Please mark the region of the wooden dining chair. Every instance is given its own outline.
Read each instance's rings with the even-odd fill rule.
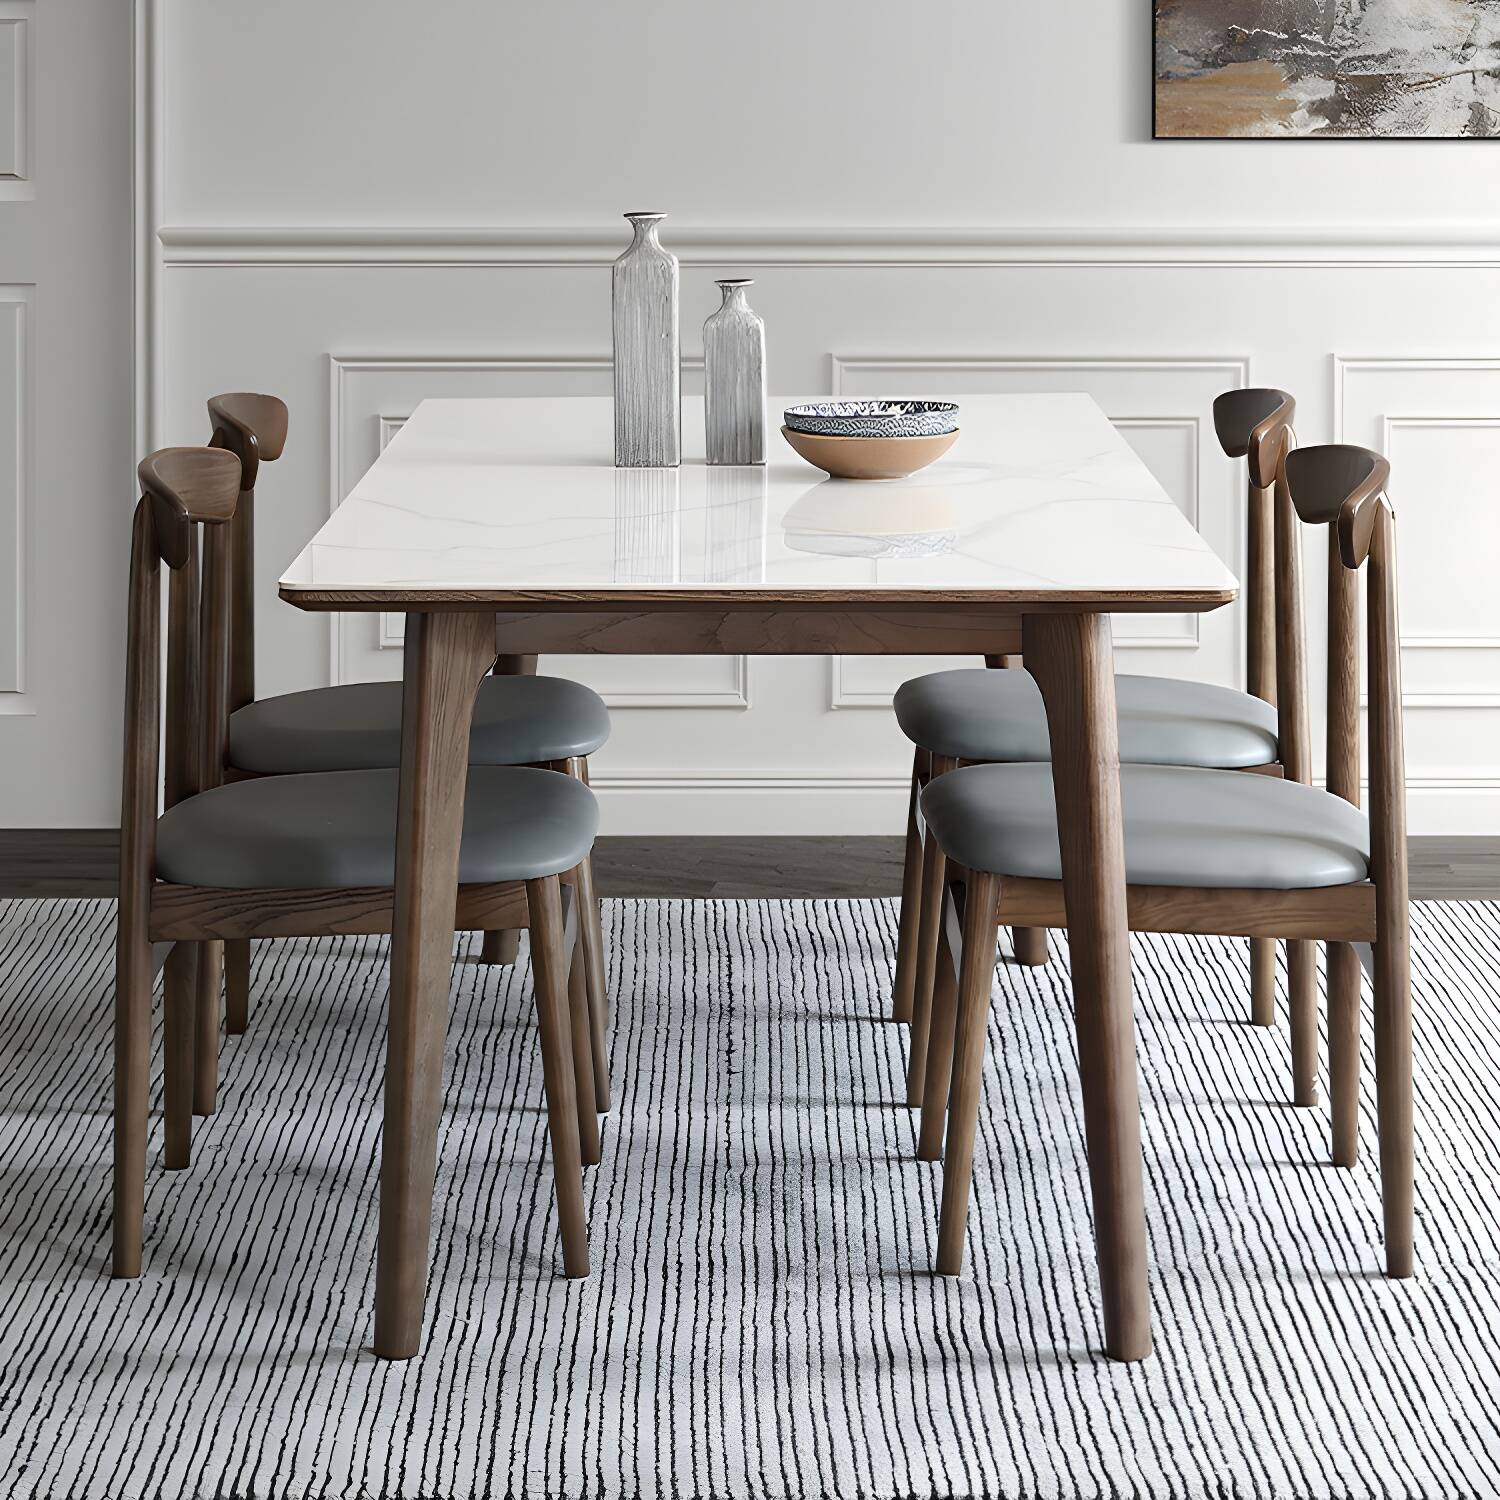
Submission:
[[[147,1144],[152,987],[158,961],[164,961],[164,1160],[170,1169],[189,1165],[199,957],[203,944],[271,937],[390,933],[393,923],[399,771],[375,768],[225,780],[233,524],[243,471],[232,451],[181,447],[152,454],[139,467],[142,496],[134,516],[130,572],[115,1014],[114,1274],[131,1278],[141,1270]],[[565,1271],[585,1275],[589,1264],[580,1166],[599,1157],[578,878],[598,827],[595,799],[580,779],[533,768],[477,766],[469,768],[455,925],[462,929],[530,927],[549,1131]],[[165,812],[156,813],[163,732],[160,726],[160,572],[168,568]],[[407,1070],[417,1039],[394,1027],[387,1043],[387,1079]]]
[[[285,403],[271,395],[242,392],[217,395],[207,402],[214,446],[237,455],[243,474],[230,534],[232,585],[225,778],[395,767],[400,763],[401,682],[349,684],[257,699],[255,686],[254,536],[256,487],[261,462],[274,462],[283,452],[290,418]],[[536,657],[497,656],[495,670],[482,686],[474,708],[471,765],[544,767],[588,782],[588,759],[608,738],[609,716],[602,699],[589,688],[567,679],[535,674]],[[604,946],[590,859],[576,877],[590,1010],[596,1101],[601,1113],[610,1109]],[[195,1112],[212,1113],[216,1085],[219,981],[215,945],[205,945],[200,983],[199,1056],[195,1082]],[[248,1025],[250,942],[236,939],[224,944],[225,1029],[238,1034]],[[514,959],[513,929],[486,931],[480,961],[499,964]]]
[[[1331,784],[1326,792],[1291,780],[1198,768],[1122,765],[1122,826],[1100,836],[1122,835],[1131,930],[1326,941],[1330,946],[1330,1043],[1335,1159],[1346,1166],[1356,1160],[1359,1074],[1359,944],[1373,972],[1377,1107],[1387,1275],[1406,1277],[1413,1271],[1411,1008],[1404,769],[1394,518],[1386,496],[1388,465],[1382,456],[1362,448],[1333,444],[1289,452],[1277,471],[1275,541],[1278,571],[1290,587],[1299,585],[1297,520],[1329,532],[1330,691],[1328,699]],[[1051,768],[1045,763],[974,766],[945,774],[923,790],[920,812],[946,857],[942,978],[936,989],[919,1152],[944,1164],[937,1270],[952,1275],[961,1269],[998,925],[1085,925],[1092,919],[1086,891],[1063,886]],[[1075,1024],[1090,1168],[1114,1149],[1093,1117],[1096,1088],[1118,1057],[1135,1057],[1131,1035],[1105,1036],[1096,1016],[1079,1009]],[[1370,814],[1359,810],[1357,570],[1366,567],[1370,728]],[[1278,655],[1278,695],[1282,704],[1298,702],[1304,690],[1299,656]]]
[[[1305,716],[1289,715],[1284,748],[1273,689],[1277,639],[1302,660],[1301,598],[1279,590],[1272,559],[1272,485],[1280,457],[1290,443],[1296,403],[1282,390],[1263,388],[1228,391],[1214,401],[1215,429],[1227,455],[1246,458],[1249,472],[1247,602],[1247,692],[1190,680],[1122,674],[1115,679],[1121,761],[1282,774],[1286,747],[1298,780],[1307,781]],[[938,945],[943,881],[942,850],[923,834],[918,800],[932,780],[963,765],[1045,761],[1051,752],[1041,690],[1015,657],[987,658],[987,668],[929,673],[904,683],[893,700],[898,723],[914,747],[892,1011],[893,1019],[910,1021],[906,1101],[914,1107],[922,1103]],[[1292,1026],[1294,1103],[1316,1104],[1317,1042],[1315,955],[1310,943],[1289,947],[1288,972]],[[1255,1024],[1274,1025],[1275,943],[1257,938],[1251,944],[1251,1014]],[[1046,930],[1021,928],[1014,935],[1017,961],[1034,965],[1046,962]]]

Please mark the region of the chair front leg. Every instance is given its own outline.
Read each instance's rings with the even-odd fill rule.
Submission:
[[[943,1156],[943,1180],[937,1260],[938,1274],[959,1275],[962,1269],[972,1174],[973,1151],[981,1092],[983,1061],[998,937],[997,908],[1000,881],[992,874],[964,871],[965,898],[961,966],[957,987],[957,1014],[946,1144]]]
[[[534,978],[555,1189],[566,1277],[586,1277],[590,1268],[581,1175],[581,1151],[568,994],[568,982],[559,882],[556,876],[526,882]]]
[[[151,947],[144,916],[145,902],[121,900],[116,941],[116,981],[114,1027],[113,1205],[111,1271],[116,1278],[133,1278],[141,1275],[147,1142],[150,1107],[150,1042],[153,981]]]
[[[595,1108],[600,1113],[608,1113],[611,1107],[611,1089],[607,1042],[610,1010],[606,982],[606,966],[600,903],[594,882],[590,854],[575,871],[575,887],[579,900],[580,936],[587,986]],[[574,757],[557,767],[587,786],[589,782],[587,757]]]
[[[1387,1275],[1396,1279],[1412,1276],[1414,1267],[1413,1231],[1414,1201],[1412,1065],[1412,1022],[1408,920],[1403,909],[1399,921],[1387,923],[1374,944],[1374,1017],[1377,1081],[1377,1102]]]
[[[593,1065],[592,1033],[585,961],[580,933],[570,956],[568,982],[569,1029],[573,1062],[575,1105],[577,1115],[581,1160],[584,1165],[597,1165],[601,1159],[599,1123],[595,1105],[596,1087]]]

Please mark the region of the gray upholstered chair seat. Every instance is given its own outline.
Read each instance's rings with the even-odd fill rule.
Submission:
[[[229,762],[237,768],[269,774],[384,768],[399,765],[402,686],[396,682],[345,685],[272,697],[244,706],[230,717]],[[593,754],[606,740],[610,729],[607,709],[597,693],[577,682],[549,676],[493,676],[484,679],[475,702],[471,735],[471,764],[501,766],[527,765]]]
[[[1276,709],[1258,698],[1222,686],[1164,678],[1121,674],[1115,678],[1121,759],[1131,763],[1235,769],[1275,762],[1278,754]],[[1030,673],[1022,670],[962,669],[929,674],[904,682],[895,695],[894,706],[900,728],[914,744],[933,753],[978,762],[1042,761],[1050,758],[1050,743],[1041,693]]]
[[[1371,839],[1366,815],[1338,796],[1272,776],[1206,769],[1131,765],[1121,767],[1126,877],[1131,884],[1304,890],[1367,880]],[[948,858],[965,867],[1016,877],[1056,880],[1062,876],[1050,764],[986,764],[953,771],[932,780],[921,797],[922,814]]]
[[[388,769],[287,775],[239,781],[193,796],[166,811],[157,823],[157,878],[175,883],[232,888],[338,888],[393,885],[399,772]],[[460,861],[461,883],[485,883],[539,878],[573,869],[589,854],[598,825],[597,805],[591,791],[576,779],[544,769],[473,767],[469,768]]]

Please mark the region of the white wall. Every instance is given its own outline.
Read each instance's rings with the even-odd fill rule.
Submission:
[[[287,456],[264,476],[258,526],[263,691],[396,672],[376,619],[349,620],[331,651],[328,623],[277,604],[274,577],[378,449],[382,431],[428,393],[608,391],[608,262],[624,244],[623,209],[669,210],[664,239],[682,255],[685,350],[695,354],[715,275],[754,274],[753,303],[767,318],[773,389],[967,392],[1044,387],[1091,390],[1231,563],[1241,554],[1241,480],[1213,443],[1208,404],[1227,385],[1280,383],[1299,395],[1303,441],[1341,436],[1390,450],[1403,529],[1413,827],[1500,833],[1500,612],[1489,586],[1499,528],[1489,491],[1500,466],[1500,178],[1486,143],[1151,143],[1149,7],[1094,3],[1042,6],[687,0],[622,5],[436,0],[417,6],[354,0],[141,0],[145,327],[140,414],[152,441],[202,440],[204,397],[234,387],[278,391],[294,412]],[[616,704],[614,739],[597,766],[611,831],[897,831],[906,758],[888,711],[889,692],[910,663],[761,659],[578,663]],[[1238,613],[1123,628],[1122,665],[1235,681],[1242,661]],[[53,795],[46,821],[105,822],[113,813],[113,785],[69,808]],[[1310,594],[1323,577],[1316,548],[1307,557]]]
[[[114,0],[0,0],[0,146],[0,826],[102,825],[117,816],[125,588],[133,478],[131,423],[131,28],[129,10]]]

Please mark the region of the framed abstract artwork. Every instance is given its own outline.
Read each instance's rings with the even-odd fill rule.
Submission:
[[[1156,138],[1474,138],[1500,135],[1500,0],[1154,0],[1155,34],[1154,134]]]

